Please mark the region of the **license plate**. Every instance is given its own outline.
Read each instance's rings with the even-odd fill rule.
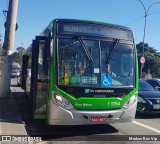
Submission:
[[[157,105],[153,105],[153,109],[160,109],[160,105],[158,103]]]
[[[91,122],[101,122],[106,121],[106,117],[102,116],[100,117],[91,117]]]

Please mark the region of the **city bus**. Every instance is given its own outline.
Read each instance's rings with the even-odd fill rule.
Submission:
[[[39,36],[36,36],[32,43],[28,48],[23,58],[22,79],[22,86],[32,103],[32,111],[34,119],[43,119],[49,125],[78,125],[101,124],[120,122],[130,122],[134,120],[137,106],[138,84],[138,77],[137,54],[132,30],[130,28],[118,25],[108,23],[85,20],[67,19],[55,19],[49,24]],[[31,73],[29,77],[27,73],[29,69]]]

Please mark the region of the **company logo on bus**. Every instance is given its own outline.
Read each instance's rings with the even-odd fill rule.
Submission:
[[[100,89],[85,89],[85,93],[114,93],[116,91],[112,90],[106,89],[108,90]]]

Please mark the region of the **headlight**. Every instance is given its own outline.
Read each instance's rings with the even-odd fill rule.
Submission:
[[[142,97],[138,96],[138,102],[142,103],[146,103],[146,102]]]
[[[62,103],[63,101],[62,97],[57,94],[54,96],[56,100]]]
[[[125,102],[125,105],[124,103],[123,108],[127,108],[131,106],[137,99],[137,95],[136,94],[132,96]]]
[[[71,105],[70,101],[65,98],[54,92],[52,92],[52,99],[54,102],[55,103],[60,106],[66,109],[70,109],[73,108],[72,103]]]

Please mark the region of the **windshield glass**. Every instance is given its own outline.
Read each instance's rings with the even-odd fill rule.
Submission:
[[[148,83],[144,81],[141,81],[140,79],[139,84],[139,91],[155,91],[155,89]]]
[[[85,39],[83,38],[79,39],[75,38],[58,38],[58,67],[59,65],[58,74],[58,81],[60,85],[80,86],[101,87],[107,87],[130,86],[134,86],[134,73],[133,69],[134,65],[133,45],[119,42],[121,41],[113,39],[109,41],[103,40],[97,40]]]

